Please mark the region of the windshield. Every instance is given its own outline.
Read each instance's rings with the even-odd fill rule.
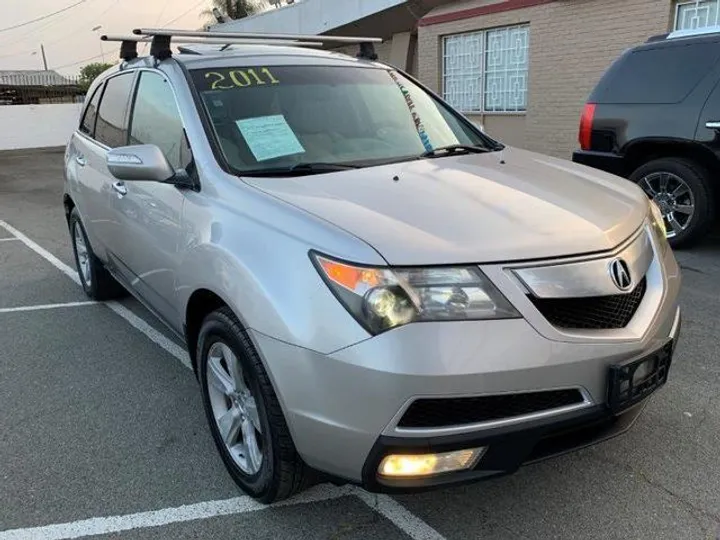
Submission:
[[[214,134],[228,164],[241,175],[282,170],[309,171],[312,166],[367,166],[418,158],[438,148],[463,145],[495,150],[497,143],[479,134],[441,103],[398,72],[377,68],[310,66],[275,66],[271,67],[242,67],[192,71],[192,77],[212,124]]]

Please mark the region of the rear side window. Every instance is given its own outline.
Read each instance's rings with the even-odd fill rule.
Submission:
[[[171,88],[163,76],[153,72],[141,72],[131,123],[130,134],[130,143],[134,145],[143,144],[154,144],[162,150],[171,165],[176,169],[187,167],[191,159],[180,114]]]
[[[79,130],[93,138],[94,135],[98,104],[102,91],[103,86],[101,84],[95,91],[90,102],[87,107]]]
[[[590,101],[602,104],[669,104],[681,102],[692,91],[718,60],[720,46],[717,42],[685,44],[652,48],[643,48],[632,51],[621,58],[605,75],[591,97]]]
[[[100,104],[95,132],[95,139],[111,148],[125,146],[127,139],[127,111],[134,78],[134,74],[128,73],[108,79]]]

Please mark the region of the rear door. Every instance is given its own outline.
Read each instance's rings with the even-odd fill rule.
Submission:
[[[87,166],[87,157],[91,152],[94,145],[95,129],[99,102],[104,89],[104,84],[100,84],[95,90],[84,112],[78,131],[72,136],[69,148],[67,167],[67,177],[69,182],[71,194],[85,226],[92,248],[97,255],[104,259],[104,247],[97,232],[96,225],[98,219],[96,213],[100,205],[100,198],[101,186],[96,185],[96,176],[91,174]]]
[[[720,158],[720,81],[715,87],[705,104],[700,116],[696,133],[696,140],[712,151]],[[716,71],[716,80],[720,75]]]
[[[128,181],[123,184],[124,195],[113,198],[114,213],[119,225],[113,229],[110,240],[122,265],[125,279],[132,287],[161,317],[177,328],[179,317],[174,301],[176,269],[179,264],[179,250],[181,239],[181,220],[185,194],[184,190],[173,185],[150,181]],[[180,114],[170,82],[160,71],[141,70],[130,116],[129,141],[131,145],[151,144],[160,147],[171,166],[176,170],[188,168],[193,161]]]
[[[106,154],[109,149],[127,145],[128,108],[133,81],[135,76],[134,72],[127,72],[111,77],[105,82],[102,95],[99,101],[93,135],[85,137],[83,144],[83,162],[81,181],[84,193],[86,228],[93,230],[93,236],[100,245],[100,250],[93,244],[93,248],[107,263],[112,263],[112,256],[115,249],[111,241],[111,231],[116,226],[111,209],[113,190],[113,185],[117,182],[108,170],[106,163]]]

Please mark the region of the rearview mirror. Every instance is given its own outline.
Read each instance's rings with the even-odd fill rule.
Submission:
[[[107,152],[106,163],[109,171],[116,179],[128,181],[149,181],[166,182],[174,177],[176,173],[161,150],[156,145],[135,145],[115,148]]]

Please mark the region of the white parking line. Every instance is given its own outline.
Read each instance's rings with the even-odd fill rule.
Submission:
[[[248,497],[240,497],[226,501],[215,501],[162,510],[104,518],[96,518],[70,523],[27,529],[19,529],[0,532],[0,540],[23,540],[28,539],[49,540],[73,538],[158,526],[166,524],[255,511],[269,508]],[[442,535],[389,496],[371,494],[359,488],[349,486],[340,488],[323,484],[292,499],[272,506],[273,507],[301,504],[353,495],[361,500],[373,510],[381,514],[414,540],[445,540]],[[120,303],[114,301],[105,303],[108,307],[151,340],[180,361],[185,367],[192,368],[187,352]],[[41,256],[79,285],[80,281],[77,272],[12,226],[0,219],[0,226]]]
[[[131,311],[118,302],[106,302],[108,307],[151,340],[176,358],[187,367],[191,369],[191,363],[188,355],[184,350]],[[59,270],[65,274],[77,284],[80,285],[79,277],[76,271],[19,231],[1,219],[0,225],[16,238],[45,259]]]
[[[170,339],[147,323],[146,321],[136,315],[130,310],[118,302],[112,301],[105,303],[109,308],[146,336],[181,362],[187,368],[192,369],[191,361],[188,354],[185,350]]]
[[[382,515],[394,524],[397,528],[401,530],[414,540],[445,540],[445,537],[438,532],[421,519],[412,513],[390,496],[383,494],[376,494],[370,493],[360,488],[354,487],[352,489],[354,494],[371,508]]]
[[[80,281],[77,272],[61,261],[56,257],[13,227],[2,220],[0,220],[0,226],[2,227],[24,244],[47,260],[50,263],[64,273],[77,284],[80,285]]]
[[[89,519],[66,523],[31,528],[17,529],[0,532],[0,540],[61,540],[79,538],[96,535],[117,533],[123,531],[163,526],[171,524],[253,512],[271,508],[299,505],[338,498],[351,495],[350,490],[327,485],[323,485],[307,491],[294,498],[269,506],[259,503],[247,496],[225,500],[205,502],[158,510],[133,514]]]
[[[19,241],[19,239],[15,237],[11,237],[13,238],[0,238],[0,243],[5,242]]]
[[[49,310],[65,308],[86,306],[98,304],[97,302],[91,301],[85,301],[81,302],[73,302],[57,304],[34,305],[5,308],[0,308],[0,314],[20,312],[38,311],[45,310]]]

